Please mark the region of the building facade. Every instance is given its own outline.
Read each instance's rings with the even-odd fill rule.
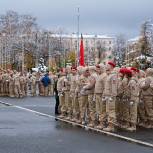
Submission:
[[[115,41],[115,37],[111,37],[104,35],[83,35],[83,39],[85,55],[85,61],[86,65],[92,65],[96,63],[102,62],[112,57],[112,53],[114,49]],[[58,38],[61,42],[62,45],[63,43],[63,48],[68,51],[75,51],[77,56],[77,58],[79,58],[79,54],[78,41],[79,40],[79,44],[80,42],[81,36],[80,34],[79,39],[78,38],[79,37],[75,34],[68,35],[62,34],[61,35],[57,34],[54,34],[50,36],[56,38]]]
[[[129,39],[127,42],[127,47],[125,59],[126,64],[130,66],[133,62],[136,62],[137,57],[139,57],[141,53],[140,54],[139,47],[139,41],[140,37],[134,37],[136,38]]]

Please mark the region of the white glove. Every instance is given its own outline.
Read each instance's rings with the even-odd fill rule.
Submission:
[[[141,103],[142,105],[143,101],[141,98],[139,102],[140,103]]]
[[[68,82],[68,80],[66,79],[64,79],[64,82]]]
[[[113,100],[111,96],[109,99],[109,102],[112,102]]]
[[[142,86],[145,86],[145,82],[144,83],[143,81]]]
[[[131,107],[134,103],[132,100],[130,103]]]
[[[80,92],[83,96],[84,95],[85,91],[83,88]]]
[[[102,97],[102,101],[106,101],[106,97]]]
[[[95,95],[93,98],[93,102],[97,101],[96,100]]]
[[[85,88],[87,87],[83,86],[83,90],[87,89]]]

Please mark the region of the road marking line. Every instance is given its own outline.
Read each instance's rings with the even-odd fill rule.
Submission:
[[[87,125],[84,125],[73,122],[63,119],[50,115],[46,114],[33,110],[19,106],[10,104],[8,103],[6,103],[2,101],[0,101],[0,103],[8,106],[12,106],[16,108],[31,112],[38,115],[44,116],[50,118],[57,119],[64,122],[72,124],[72,125],[76,125],[86,129],[90,129],[90,130],[98,132],[111,136],[124,140],[131,142],[137,143],[137,144],[153,148],[153,144],[139,140],[132,138],[131,138],[117,134],[101,130],[86,126]]]

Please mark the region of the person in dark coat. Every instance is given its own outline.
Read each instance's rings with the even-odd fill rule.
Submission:
[[[54,91],[56,103],[55,104],[55,115],[59,115],[60,114],[59,111],[59,97],[57,88],[58,76],[55,76],[54,79]]]
[[[42,79],[41,82],[43,83],[44,89],[44,96],[48,96],[48,92],[49,90],[48,87],[49,89],[49,84],[51,84],[51,79],[50,81],[49,74],[47,72]]]

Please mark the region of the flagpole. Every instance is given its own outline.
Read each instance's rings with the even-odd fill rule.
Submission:
[[[80,8],[78,7],[77,21],[77,49],[76,58],[77,56],[76,61],[76,65],[79,66],[79,38],[80,24]]]

